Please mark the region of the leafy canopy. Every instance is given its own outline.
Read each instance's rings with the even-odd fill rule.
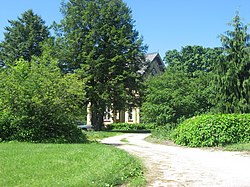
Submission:
[[[158,125],[164,125],[168,123],[177,123],[184,118],[192,117],[194,115],[208,112],[212,106],[211,100],[213,93],[212,85],[210,83],[212,79],[214,70],[214,62],[223,51],[219,48],[205,48],[201,46],[185,46],[180,51],[174,50],[167,51],[164,59],[167,65],[167,69],[164,75],[153,78],[146,82],[146,95],[142,107],[142,119],[148,123],[154,123]]]
[[[201,113],[208,110],[209,105],[206,99],[206,84],[205,80],[197,78],[189,77],[181,71],[175,71],[167,70],[164,74],[150,79],[146,82],[147,90],[146,88],[145,98],[142,107],[142,118],[143,122],[150,123],[154,123],[158,125],[164,125],[168,123],[176,123],[185,118],[191,117],[197,113]]]
[[[183,47],[180,51],[175,50],[177,49],[167,51],[165,56],[164,59],[167,64],[168,68],[173,69],[174,69],[188,73],[189,76],[199,76],[210,72],[214,70],[214,64],[217,60],[219,55],[223,52],[221,48],[207,48],[200,46],[195,46],[197,45],[193,46],[187,46]]]

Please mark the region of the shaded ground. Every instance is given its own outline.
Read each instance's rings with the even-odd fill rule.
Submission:
[[[162,145],[150,143],[143,139],[151,134],[125,134],[104,139],[102,143],[115,145],[120,148],[142,159],[147,169],[146,177],[148,182],[148,186],[152,187],[191,186],[205,186],[246,187],[250,187],[250,156],[237,152],[228,152],[207,150],[195,148],[189,148],[167,145]]]

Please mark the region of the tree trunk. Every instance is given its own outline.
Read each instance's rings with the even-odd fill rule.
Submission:
[[[113,123],[117,123],[117,111],[115,110],[113,110]]]
[[[91,118],[91,123],[94,129],[94,130],[98,131],[102,130],[103,124],[104,111],[102,111],[100,106],[96,106],[98,105],[96,103],[92,105],[91,108],[92,117]]]

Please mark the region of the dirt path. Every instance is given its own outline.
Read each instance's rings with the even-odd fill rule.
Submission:
[[[215,151],[192,148],[186,148],[175,146],[162,145],[150,143],[143,139],[151,134],[124,134],[122,135],[109,138],[103,140],[102,143],[116,145],[120,148],[128,152],[141,158],[143,161],[147,169],[146,177],[148,181],[148,186],[153,187],[165,187],[185,186],[187,187],[192,186],[202,187],[206,186],[241,187],[250,187],[250,156],[237,152],[231,152]]]

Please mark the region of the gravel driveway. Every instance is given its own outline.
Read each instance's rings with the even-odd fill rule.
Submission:
[[[141,158],[147,169],[146,177],[148,182],[148,186],[160,187],[191,186],[203,187],[205,186],[246,187],[250,187],[250,155],[237,152],[229,152],[209,150],[194,148],[188,148],[176,146],[160,145],[147,142],[143,139],[151,134],[124,134],[121,135],[104,139],[102,143],[114,145],[140,158]]]

